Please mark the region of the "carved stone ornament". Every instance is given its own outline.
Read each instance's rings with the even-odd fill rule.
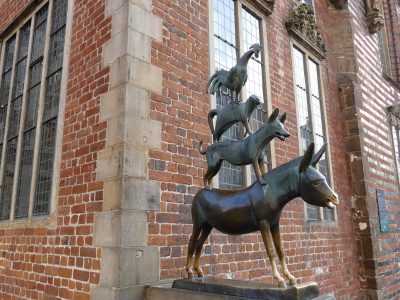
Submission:
[[[388,107],[387,108],[389,114],[391,125],[395,126],[399,128],[400,128],[400,103],[396,103]]]
[[[313,9],[310,5],[302,4],[295,9],[294,9],[286,23],[286,27],[290,35],[311,52],[320,59],[324,59],[326,50],[325,44],[321,37],[321,36],[315,21],[315,17]]]
[[[272,13],[274,9],[275,1],[276,0],[249,0],[248,2],[254,6],[263,13],[267,15],[273,14]]]
[[[330,0],[330,3],[337,9],[343,9],[346,5],[348,1],[349,0]]]
[[[381,8],[380,2],[375,0],[364,0],[364,3],[366,11],[366,21],[368,29],[370,34],[373,34],[379,32],[384,25],[384,18],[381,12],[380,6]]]

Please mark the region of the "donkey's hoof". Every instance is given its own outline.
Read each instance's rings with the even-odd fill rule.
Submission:
[[[278,282],[278,286],[281,288],[287,288],[287,286],[284,280],[279,280]]]
[[[204,189],[208,191],[211,191],[211,187],[209,186],[205,186]]]
[[[192,280],[194,277],[193,272],[191,271],[187,271],[188,275],[188,279]]]
[[[293,279],[289,279],[290,285],[294,286],[297,285],[297,281],[294,277]]]

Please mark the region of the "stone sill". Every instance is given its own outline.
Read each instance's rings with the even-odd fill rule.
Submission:
[[[41,228],[45,227],[51,229],[55,229],[57,226],[57,221],[55,217],[56,216],[47,215],[43,216],[35,216],[31,218],[33,219],[23,218],[11,220],[4,220],[0,221],[0,229],[8,229],[29,228]]]
[[[268,16],[269,15],[271,15],[274,9],[274,5],[275,1],[267,0],[248,0],[248,2],[254,6],[264,14]]]

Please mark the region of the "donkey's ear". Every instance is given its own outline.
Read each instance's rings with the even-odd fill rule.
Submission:
[[[314,143],[312,142],[308,147],[304,154],[299,166],[299,170],[300,174],[302,172],[309,167],[313,157],[314,149]]]
[[[314,168],[315,167],[325,152],[327,148],[327,144],[324,144],[318,152],[314,155],[313,156],[311,164]]]
[[[278,116],[279,112],[279,110],[277,107],[272,113],[268,120],[268,123],[270,123],[274,121],[275,121]]]
[[[280,122],[283,123],[285,122],[287,115],[285,111],[280,118]]]

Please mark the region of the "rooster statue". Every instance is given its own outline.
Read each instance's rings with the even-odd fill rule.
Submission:
[[[247,79],[247,64],[254,53],[257,59],[262,47],[257,43],[250,46],[249,50],[241,56],[237,64],[228,71],[222,69],[217,71],[212,75],[207,84],[207,93],[213,94],[221,88],[221,86],[225,86],[227,88],[231,91],[231,96],[232,102],[239,103],[239,94],[242,88],[245,84]],[[233,92],[235,92],[235,101],[233,96]]]

